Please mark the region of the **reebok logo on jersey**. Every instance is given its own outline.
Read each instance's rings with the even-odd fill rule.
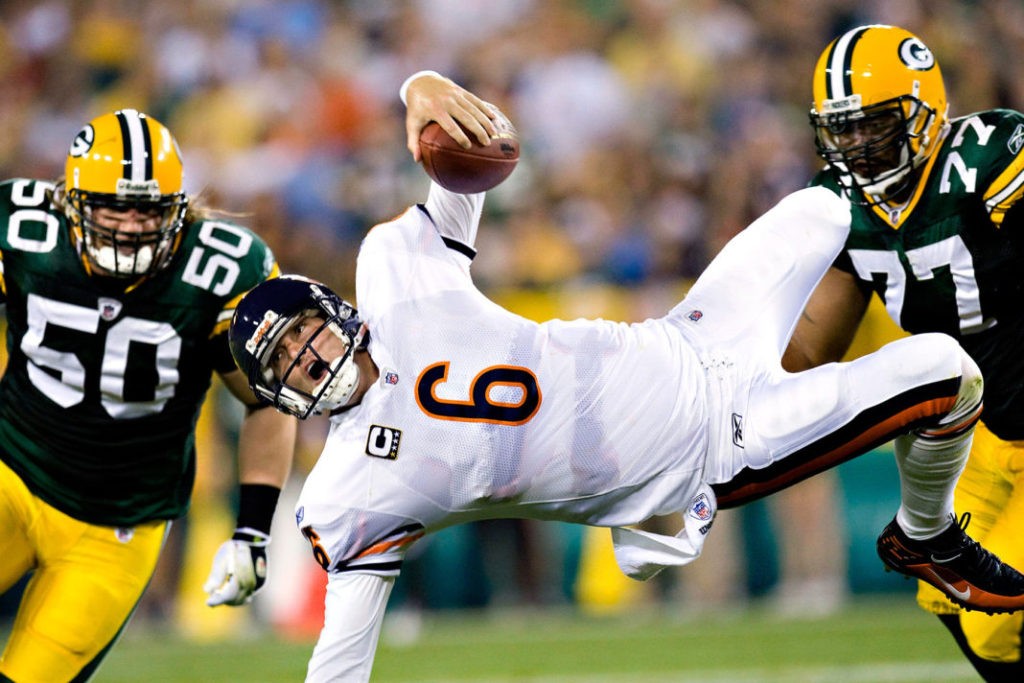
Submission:
[[[1007,142],[1007,146],[1010,152],[1015,156],[1019,153],[1022,147],[1024,147],[1024,124],[1018,124],[1018,125],[1010,137]]]
[[[743,429],[743,416],[735,413],[732,413],[732,441],[737,447],[744,448]]]
[[[393,460],[397,458],[401,435],[401,431],[393,428],[376,425],[372,425],[369,430],[368,438],[366,448],[366,453],[371,456]]]

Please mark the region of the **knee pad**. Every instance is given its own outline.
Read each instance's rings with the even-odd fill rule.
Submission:
[[[980,418],[983,402],[983,393],[984,383],[982,374],[976,363],[957,343],[955,352],[959,356],[960,374],[960,384],[956,400],[951,410],[939,420],[937,425],[920,431],[922,436],[934,438],[949,438],[968,432]]]

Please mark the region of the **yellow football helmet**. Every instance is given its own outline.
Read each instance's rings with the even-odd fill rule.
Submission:
[[[813,99],[810,120],[816,132],[817,153],[837,171],[841,182],[853,200],[873,205],[894,198],[913,184],[912,170],[924,163],[938,148],[949,129],[947,97],[940,69],[932,53],[918,37],[901,28],[883,25],[869,25],[853,29],[832,41],[820,56],[814,72]],[[855,188],[863,192],[863,197],[854,196]]]
[[[154,273],[166,265],[177,246],[178,236],[184,223],[188,200],[183,190],[183,167],[177,143],[168,129],[156,120],[132,108],[98,116],[83,127],[72,142],[66,161],[64,184],[64,208],[74,236],[91,273],[112,277],[136,278]]]

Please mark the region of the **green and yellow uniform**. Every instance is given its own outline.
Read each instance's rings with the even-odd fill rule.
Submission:
[[[970,515],[970,535],[1010,565],[1024,568],[1024,486],[1024,400],[1024,201],[1024,115],[1011,110],[990,110],[955,119],[940,147],[922,169],[922,178],[903,207],[853,205],[851,234],[836,266],[853,274],[867,291],[879,294],[893,320],[908,333],[943,332],[957,338],[982,369],[985,380],[985,407],[966,470],[956,490],[956,510]],[[1020,661],[1023,613],[994,616],[964,611],[960,622],[973,650],[989,660],[1011,662]],[[917,600],[926,609],[938,614],[952,614],[959,610],[932,587],[921,584]],[[811,183],[841,191],[833,170],[826,168]]]
[[[235,370],[225,337],[236,299],[279,269],[268,246],[248,229],[218,219],[187,222],[168,266],[126,288],[126,281],[89,275],[69,231],[64,213],[51,205],[51,184],[20,178],[0,184],[0,290],[6,303],[8,364],[0,385],[0,541],[0,593],[33,567],[34,571],[7,649],[29,630],[42,643],[49,628],[65,636],[77,629],[94,641],[80,644],[82,654],[71,673],[85,679],[126,622],[150,578],[169,522],[187,511],[195,470],[195,425],[213,373]],[[32,672],[30,661],[0,660],[0,672],[8,677],[53,675],[52,680],[67,680],[66,672]],[[77,597],[57,613],[37,615],[32,598],[54,592]]]

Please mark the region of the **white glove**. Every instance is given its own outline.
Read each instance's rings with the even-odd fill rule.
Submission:
[[[251,528],[238,528],[235,532],[231,540],[225,541],[219,548],[214,558],[211,571],[203,587],[208,596],[206,603],[209,607],[224,604],[235,606],[250,602],[254,593],[258,591],[266,581],[267,571],[266,548],[270,541],[270,536]]]

